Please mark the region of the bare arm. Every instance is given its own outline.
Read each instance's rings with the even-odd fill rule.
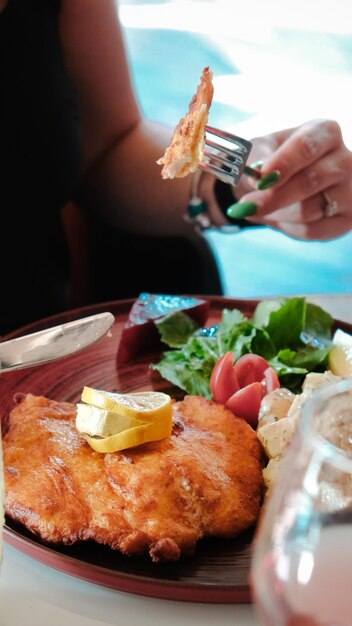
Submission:
[[[64,51],[69,70],[76,88],[83,122],[84,140],[84,185],[90,198],[95,198],[100,210],[104,211],[111,222],[135,232],[169,234],[184,233],[187,228],[182,217],[189,199],[191,182],[191,177],[170,181],[161,180],[160,167],[155,161],[163,154],[170,139],[172,129],[143,120],[133,89],[120,25],[115,0],[63,0],[60,26]]]

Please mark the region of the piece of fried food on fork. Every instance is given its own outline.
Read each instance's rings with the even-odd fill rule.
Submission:
[[[184,177],[197,170],[199,163],[203,160],[205,144],[205,128],[207,124],[209,111],[212,102],[214,90],[212,80],[213,76],[209,67],[205,67],[202,72],[201,78],[197,90],[190,103],[188,112],[179,122],[175,128],[172,136],[171,141],[164,154],[156,163],[162,166],[161,174],[164,179]]]

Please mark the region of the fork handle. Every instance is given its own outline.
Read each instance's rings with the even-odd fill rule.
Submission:
[[[259,169],[256,169],[247,165],[245,165],[243,170],[243,174],[247,174],[246,175],[256,179],[258,180],[261,178],[261,174]]]

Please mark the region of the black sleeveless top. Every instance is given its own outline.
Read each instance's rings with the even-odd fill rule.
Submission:
[[[158,238],[137,236],[114,229],[91,215],[78,188],[81,160],[81,126],[73,88],[67,75],[58,32],[60,0],[9,0],[9,4],[0,15],[0,185],[1,253],[0,280],[1,297],[0,312],[0,335],[68,308],[68,253],[60,217],[60,209],[69,198],[77,199],[87,214],[89,234],[91,295],[87,304],[137,296],[142,290],[157,293],[198,293],[219,294],[222,290],[217,265],[205,239],[200,237],[195,245],[179,237]]]
[[[60,208],[72,195],[79,177],[81,143],[79,117],[73,90],[67,75],[59,39],[58,26],[60,0],[11,0],[0,16],[0,157],[1,275],[0,335],[31,322],[64,309],[67,305],[68,256],[60,218]]]

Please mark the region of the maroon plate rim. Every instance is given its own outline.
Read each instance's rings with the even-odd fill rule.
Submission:
[[[4,528],[4,539],[7,543],[38,562],[79,579],[118,591],[170,600],[209,603],[238,604],[251,602],[249,574],[253,529],[232,540],[202,540],[198,545],[195,555],[174,564],[152,564],[149,557],[135,558],[125,556],[99,544],[83,542],[75,546],[61,547],[45,544],[23,528],[7,519]],[[115,322],[110,332],[91,346],[75,354],[55,362],[21,371],[7,373],[0,377],[0,418],[5,420],[11,406],[13,395],[18,392],[32,393],[46,395],[56,400],[76,402],[79,398],[83,384],[109,389],[119,388],[124,392],[131,391],[129,380],[134,375],[133,389],[159,389],[173,393],[174,389],[151,372],[148,364],[160,354],[142,355],[131,364],[120,367],[116,367],[116,352],[123,325],[134,300],[127,299],[77,309],[39,321],[6,336],[4,340],[68,321],[103,311],[109,311],[115,315]],[[219,296],[207,297],[200,296],[210,301],[209,324],[217,322],[223,308],[237,308],[250,317],[259,301],[228,298]],[[346,323],[335,321],[335,325],[351,333],[352,327]]]

